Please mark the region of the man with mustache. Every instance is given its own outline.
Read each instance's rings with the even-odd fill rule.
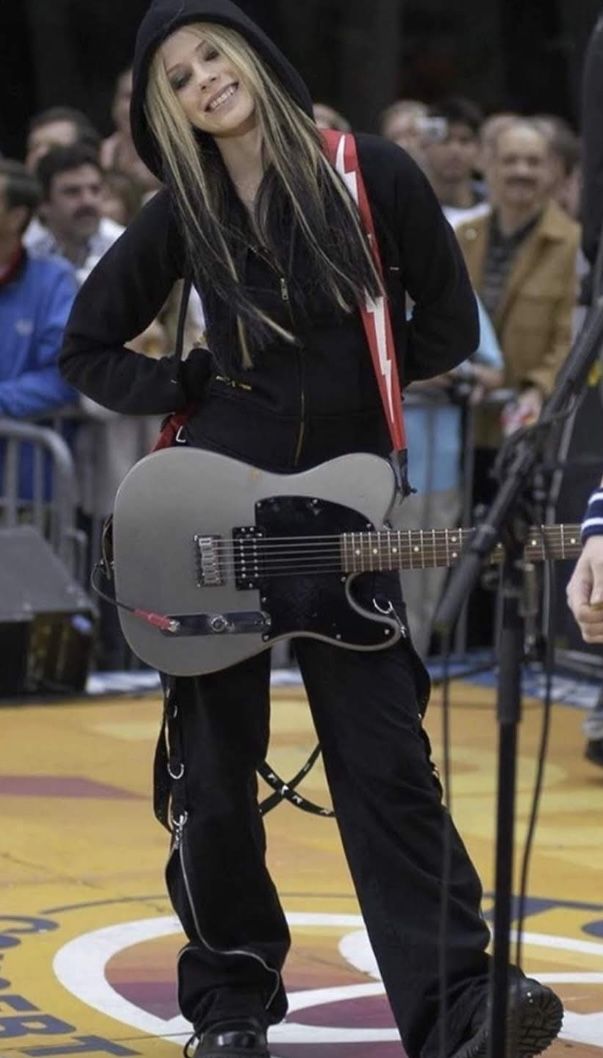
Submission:
[[[96,150],[78,141],[70,145],[54,147],[40,159],[36,171],[43,195],[36,224],[30,226],[26,236],[29,251],[35,258],[62,257],[72,265],[77,281],[81,285],[98,262],[125,229],[101,213],[104,193],[104,174]],[[80,398],[80,408],[84,416],[73,439],[73,451],[80,490],[81,525],[90,537],[93,554],[102,523],[111,510],[116,489],[131,466],[150,449],[159,427],[159,419],[141,416],[133,417],[117,415],[84,398]],[[101,668],[124,668],[125,645],[117,624],[114,608],[101,603],[99,631],[95,662]],[[155,321],[130,344],[138,352],[158,357],[166,352],[166,337],[162,325]]]
[[[26,239],[31,254],[44,257],[59,255],[70,261],[81,284],[98,261],[123,231],[123,227],[101,215],[103,191],[103,172],[95,151],[85,144],[75,143],[68,146],[55,147],[40,159],[37,170],[43,197],[39,212],[40,225]]]
[[[550,198],[550,145],[543,130],[527,119],[517,119],[502,127],[495,141],[489,174],[492,207],[485,216],[460,225],[457,232],[473,284],[494,324],[503,353],[506,385],[517,391],[517,405],[514,416],[517,424],[526,424],[536,419],[570,347],[572,315],[577,293],[576,258],[579,242],[579,228]],[[478,443],[496,449],[500,439],[500,431],[491,414],[479,424]]]

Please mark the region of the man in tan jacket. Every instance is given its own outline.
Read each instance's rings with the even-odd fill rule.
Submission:
[[[487,215],[458,226],[457,233],[472,281],[494,324],[503,353],[506,385],[518,391],[518,418],[527,423],[538,416],[543,400],[551,391],[558,371],[570,348],[572,315],[577,293],[576,258],[579,242],[579,227],[546,196],[549,185],[550,148],[543,131],[526,119],[518,119],[503,127],[496,140],[489,172],[492,208]],[[494,447],[499,443],[500,435],[491,413],[486,433],[481,422],[478,437],[480,444]]]
[[[503,354],[505,386],[516,390],[517,404],[502,417],[500,408],[476,407],[474,414],[474,455],[473,500],[476,505],[491,503],[496,487],[490,473],[502,438],[501,418],[505,418],[505,434],[538,418],[544,398],[548,396],[570,347],[572,315],[577,293],[576,259],[579,242],[579,227],[550,200],[551,162],[549,142],[543,130],[524,118],[511,118],[500,125],[489,154],[487,172],[492,208],[486,215],[459,225],[456,232],[474,285],[494,325]],[[468,617],[468,641],[471,646],[490,646],[494,632],[494,596],[480,588],[474,594]]]

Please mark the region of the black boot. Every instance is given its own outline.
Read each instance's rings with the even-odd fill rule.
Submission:
[[[603,739],[594,739],[587,741],[585,749],[585,758],[600,767],[603,767]]]
[[[563,1007],[560,999],[551,989],[530,978],[522,978],[513,986],[508,1023],[509,1039],[514,1042],[513,1058],[532,1058],[544,1051],[558,1035],[563,1021]],[[453,1053],[452,1058],[487,1058],[489,1047],[489,1009],[485,1004],[475,1013],[467,1040]]]
[[[196,1034],[189,1040],[184,1050],[185,1058],[236,1058],[270,1058],[265,1031],[254,1018],[219,1022]]]

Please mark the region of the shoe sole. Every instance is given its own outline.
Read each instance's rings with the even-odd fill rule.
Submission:
[[[195,1037],[191,1037],[184,1050],[184,1058],[271,1058],[269,1051],[265,1049],[260,1050],[251,1048],[215,1047],[208,1048],[204,1050],[200,1047],[198,1042],[192,1047]]]
[[[549,989],[543,990],[539,989],[533,993],[527,992],[520,997],[517,1017],[510,1017],[507,1023],[508,1040],[513,1042],[513,1058],[531,1058],[542,1053],[558,1037],[563,1021],[563,1005],[557,995]],[[469,1041],[454,1054],[454,1058],[488,1058],[489,1044],[489,1025],[486,1025]]]
[[[246,1048],[242,1047],[218,1046],[208,1046],[206,1050],[199,1046],[188,1054],[185,1058],[271,1058],[269,1051],[264,1048]]]
[[[220,1047],[209,1049],[205,1051],[197,1049],[191,1053],[193,1058],[272,1058],[267,1050],[255,1050],[248,1048],[238,1048]]]

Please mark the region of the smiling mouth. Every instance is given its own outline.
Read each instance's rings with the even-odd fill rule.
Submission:
[[[225,88],[219,95],[209,102],[205,109],[208,113],[212,113],[231,99],[236,93],[238,89],[238,83],[233,83]]]

